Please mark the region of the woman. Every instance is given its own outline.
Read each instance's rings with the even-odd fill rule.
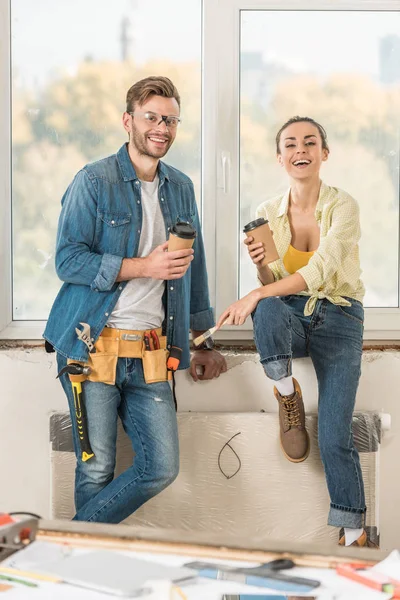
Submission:
[[[300,385],[292,376],[292,359],[310,355],[317,375],[319,391],[318,427],[319,445],[331,500],[328,525],[345,528],[339,545],[373,546],[363,528],[366,510],[361,468],[358,453],[354,446],[351,427],[361,363],[364,313],[362,304],[364,289],[360,276],[358,241],[360,237],[359,210],[356,201],[344,191],[324,184],[320,179],[320,168],[329,155],[326,133],[322,126],[309,117],[293,117],[282,126],[276,137],[277,162],[287,171],[291,187],[286,194],[262,204],[257,211],[257,217],[268,217],[280,258],[267,266],[259,266],[265,254],[262,243],[255,243],[250,235],[245,241],[251,258],[258,270],[258,277],[262,285],[226,309],[217,323],[242,325],[250,314],[253,319],[255,341],[266,375],[275,382],[274,392],[279,404],[281,446],[286,457],[293,462],[301,462],[308,457],[309,441],[305,426],[304,409]]]

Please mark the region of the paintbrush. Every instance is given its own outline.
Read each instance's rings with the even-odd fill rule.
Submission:
[[[193,345],[197,347],[201,345],[204,341],[213,335],[219,328],[218,326],[214,326],[193,340]],[[221,326],[225,324],[223,322]]]

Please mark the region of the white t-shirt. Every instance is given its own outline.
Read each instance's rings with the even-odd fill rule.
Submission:
[[[143,330],[161,327],[165,314],[162,299],[166,281],[148,278],[136,278],[128,281],[117,302],[108,321],[107,326],[120,329]],[[137,257],[146,257],[159,245],[166,241],[165,225],[158,199],[158,191],[159,179],[157,175],[152,182],[141,181],[142,217],[142,226]]]

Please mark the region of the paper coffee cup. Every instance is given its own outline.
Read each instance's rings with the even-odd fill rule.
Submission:
[[[259,218],[250,222],[244,227],[243,232],[248,236],[253,237],[254,241],[253,243],[258,242],[263,242],[265,258],[257,265],[264,266],[280,258],[279,257],[267,219],[263,218]]]
[[[196,230],[190,223],[184,222],[178,222],[170,228],[170,233],[168,243],[168,251],[170,252],[178,250],[187,249],[192,247],[197,234]]]

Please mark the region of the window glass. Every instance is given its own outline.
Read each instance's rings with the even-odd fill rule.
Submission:
[[[354,197],[360,205],[362,234],[360,245],[361,263],[366,290],[365,305],[373,307],[398,307],[399,199],[400,46],[400,13],[380,12],[322,11],[248,11],[241,12],[240,103],[241,116],[240,129],[240,214],[241,232],[244,224],[253,218],[257,206],[266,200],[284,192],[288,186],[286,175],[276,161],[275,136],[281,125],[294,115],[309,116],[321,123],[327,131],[330,148],[330,156],[320,175],[326,183],[344,189]],[[255,287],[255,269],[241,243],[240,295]]]
[[[127,139],[121,121],[127,91],[134,82],[149,75],[163,75],[171,78],[180,92],[182,104],[182,122],[174,145],[166,157],[167,162],[180,169],[193,179],[198,201],[200,197],[201,148],[201,0],[171,0],[167,3],[162,0],[70,0],[62,2],[51,0],[12,0],[12,203],[13,227],[13,320],[45,320],[60,284],[54,269],[54,248],[61,197],[77,171],[85,164],[116,152]]]

